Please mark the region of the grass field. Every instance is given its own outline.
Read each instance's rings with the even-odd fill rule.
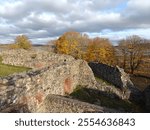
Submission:
[[[0,63],[0,77],[6,76],[11,74],[25,71],[30,70],[30,68],[22,67],[15,66],[9,65],[7,65]]]

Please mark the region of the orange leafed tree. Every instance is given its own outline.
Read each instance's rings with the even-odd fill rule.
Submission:
[[[60,37],[59,38],[55,43],[56,47],[56,52],[58,53],[71,55],[77,58],[78,56],[79,58],[80,53],[79,55],[80,51],[80,49],[79,45],[80,47],[79,43],[81,42],[79,42],[81,38],[81,34],[77,32],[67,32],[65,33]]]
[[[109,40],[105,38],[97,38],[91,39],[87,36],[89,35],[83,34],[83,35],[77,32],[66,32],[60,37],[59,38],[55,43],[56,47],[56,52],[58,53],[71,55],[76,58],[80,58],[85,60],[89,62],[92,61],[94,61],[106,64],[113,65],[115,62],[115,54],[114,49]]]
[[[91,40],[88,46],[86,54],[86,60],[89,61],[94,61],[102,63],[111,65],[115,64],[115,52],[113,47],[109,41],[108,39],[102,38],[97,38],[99,37],[92,39]]]

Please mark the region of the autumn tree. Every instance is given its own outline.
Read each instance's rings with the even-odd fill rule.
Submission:
[[[132,35],[134,36],[130,36],[120,42],[119,47],[121,50],[124,62],[123,60],[123,66],[125,69],[126,64],[129,64],[129,66],[131,74],[133,74],[136,69],[138,68],[141,63],[143,55],[143,49],[141,47],[141,43],[142,45],[144,40],[140,37],[136,35]]]
[[[86,55],[88,46],[90,42],[90,39],[88,35],[86,34],[81,34],[79,39],[78,40],[79,46],[78,44],[79,49],[78,53],[79,51],[78,55],[78,58],[86,60]]]
[[[107,64],[112,65],[115,63],[115,54],[114,49],[109,40],[105,38],[97,38],[91,39],[85,34],[81,34],[77,32],[67,32],[63,34],[59,39],[55,41],[56,49],[56,53],[59,53],[71,55],[77,58],[83,59],[89,62],[92,61],[94,61]]]
[[[67,32],[65,33],[60,37],[59,38],[55,43],[56,47],[56,52],[59,53],[71,55],[75,57],[76,58],[80,57],[81,53],[80,44],[79,46],[82,35],[80,33],[76,32]]]
[[[121,50],[121,54],[122,52],[121,57],[122,61],[121,59],[122,63],[121,61],[121,67],[124,69],[126,69],[126,63],[127,65],[126,61],[127,63],[127,58],[128,50],[127,52],[128,47],[127,49],[126,44],[127,41],[123,39],[124,40],[120,40],[119,43],[119,50]]]
[[[10,45],[10,47],[14,49],[19,48],[26,49],[26,50],[31,48],[32,46],[31,42],[28,38],[28,37],[24,35],[20,35],[16,37],[15,42],[15,43]]]
[[[101,63],[102,63],[110,65],[114,65],[115,63],[115,53],[114,49],[109,40],[105,38],[101,38],[97,37],[98,38],[91,39],[87,49],[86,58],[87,61],[95,61]]]

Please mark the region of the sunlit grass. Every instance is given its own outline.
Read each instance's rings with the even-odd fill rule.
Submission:
[[[4,64],[0,63],[0,77],[7,76],[14,73],[17,73],[30,70],[30,68],[17,66],[9,65]]]

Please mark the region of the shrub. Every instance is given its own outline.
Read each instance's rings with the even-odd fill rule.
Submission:
[[[20,47],[16,44],[10,44],[9,47],[11,49],[18,49]]]
[[[26,49],[26,50],[31,48],[32,46],[31,42],[28,38],[28,37],[24,35],[21,35],[17,36],[15,40],[15,44],[12,45],[13,50],[14,49],[19,48]]]

